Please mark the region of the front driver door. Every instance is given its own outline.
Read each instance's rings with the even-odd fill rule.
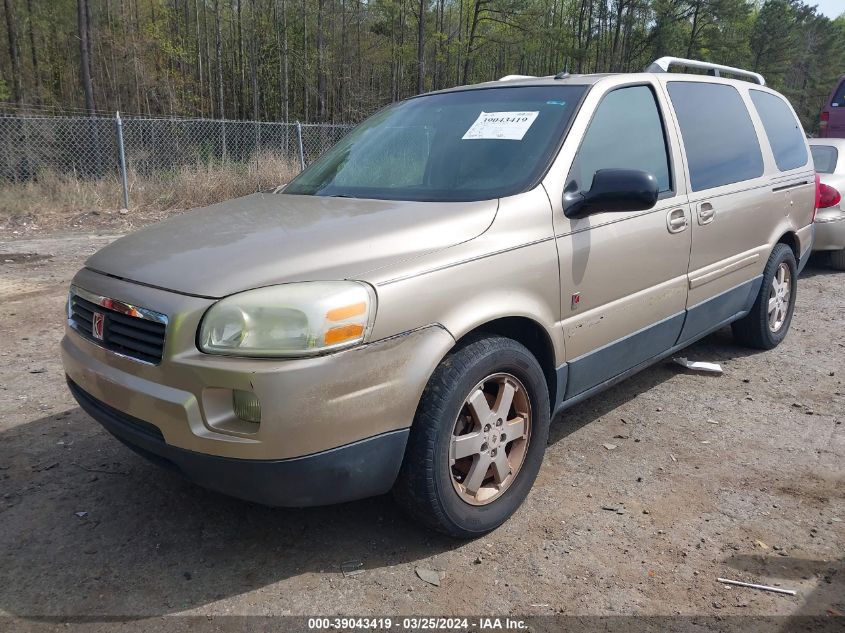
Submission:
[[[687,276],[691,243],[690,214],[675,138],[669,134],[662,94],[652,83],[617,87],[604,94],[589,123],[566,178],[566,189],[589,190],[595,171],[607,168],[630,168],[647,170],[657,178],[661,193],[655,208],[644,211],[597,213],[581,219],[567,219],[560,208],[555,209],[555,233],[558,246],[562,303],[561,310],[567,360],[566,398],[577,396],[674,346],[683,324],[687,294]]]

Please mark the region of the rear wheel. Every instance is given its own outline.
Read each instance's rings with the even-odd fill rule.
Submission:
[[[789,246],[779,243],[775,247],[764,270],[763,279],[759,293],[749,314],[732,324],[733,335],[738,342],[744,345],[761,349],[773,349],[784,339],[790,326],[795,304],[796,294],[797,267],[795,257]]]
[[[833,268],[840,270],[845,270],[845,249],[834,251],[830,251],[830,263]]]
[[[519,506],[528,494],[540,467],[548,438],[549,420],[549,399],[545,376],[535,357],[518,342],[497,335],[472,340],[448,356],[436,369],[425,390],[410,434],[405,457],[393,495],[412,517],[433,529],[458,538],[471,538],[482,535],[501,525]]]

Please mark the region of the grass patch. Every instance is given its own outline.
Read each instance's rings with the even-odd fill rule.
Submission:
[[[143,174],[131,167],[128,171],[130,213],[124,215],[133,225],[146,224],[178,211],[205,206],[252,193],[258,190],[267,190],[290,181],[299,171],[299,162],[266,150],[256,154],[246,163],[210,162],[187,165],[174,170]],[[116,216],[122,206],[122,185],[117,175],[96,179],[85,179],[72,174],[60,174],[53,171],[43,171],[35,179],[22,183],[7,183],[0,186],[0,226],[5,229],[21,229],[27,232],[33,228],[44,229],[78,228],[80,224],[89,225],[92,218]]]

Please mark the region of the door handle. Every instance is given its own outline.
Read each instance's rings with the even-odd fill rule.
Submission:
[[[715,210],[712,204],[708,202],[704,202],[699,204],[698,211],[698,221],[699,225],[705,225],[713,221],[715,214]]]
[[[684,209],[676,209],[671,211],[667,215],[667,228],[670,233],[679,233],[685,230],[688,225],[686,214]]]

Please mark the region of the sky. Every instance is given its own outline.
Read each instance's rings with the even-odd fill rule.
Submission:
[[[845,13],[845,0],[805,0],[806,4],[811,6],[815,4],[818,6],[818,12],[823,14],[831,18],[837,18],[840,14]]]

